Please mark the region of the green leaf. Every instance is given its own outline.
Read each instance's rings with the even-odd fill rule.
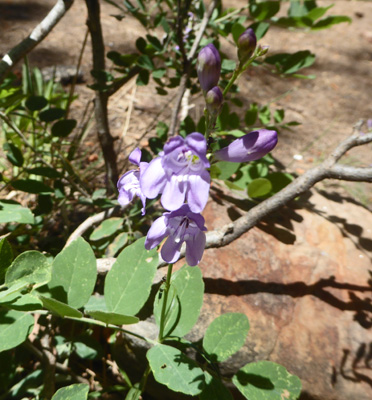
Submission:
[[[73,119],[65,119],[63,120],[57,121],[57,122],[53,124],[51,131],[52,135],[58,137],[67,137],[73,130],[76,126],[77,125],[77,121]]]
[[[144,244],[145,238],[141,238],[123,250],[119,255],[105,279],[104,294],[108,311],[128,315],[135,315],[142,307],[149,296],[152,283],[158,264],[158,255],[155,249],[149,251],[144,248]]]
[[[203,348],[208,354],[212,362],[221,362],[226,360],[243,346],[249,330],[249,323],[248,319],[244,314],[238,313],[227,313],[216,318],[209,326],[206,331],[203,342]]]
[[[265,196],[269,194],[272,189],[272,185],[270,181],[268,179],[264,178],[257,178],[250,182],[248,186],[248,195],[252,198],[256,198]]]
[[[33,251],[27,251],[19,255],[13,262],[8,269],[5,276],[5,283],[8,287],[20,282],[38,286],[44,285],[45,283],[49,282],[51,275],[51,266],[49,260],[40,252],[31,250]]]
[[[139,86],[146,86],[149,82],[149,78],[150,76],[149,71],[145,70],[147,69],[142,69],[139,73],[136,80],[136,84]]]
[[[196,363],[187,357],[178,349],[168,346],[160,344],[151,348],[147,353],[147,358],[156,381],[167,386],[171,391],[180,392],[189,395],[194,396],[198,394],[203,390],[205,383],[205,379],[203,371],[198,367]]]
[[[266,22],[258,22],[254,23],[249,26],[255,33],[258,42],[262,37],[264,37],[268,30],[270,26],[270,24]]]
[[[42,109],[47,106],[48,102],[46,98],[42,96],[31,96],[29,97],[28,97],[25,104],[28,109],[32,111],[37,111]]]
[[[5,274],[8,268],[11,264],[13,259],[13,252],[11,247],[9,243],[6,238],[4,238],[0,240],[0,285],[4,282],[5,276]],[[1,210],[0,212],[0,218],[1,216]]]
[[[236,66],[236,61],[227,59],[223,59],[221,69],[221,73],[223,74],[231,72],[235,70]]]
[[[32,174],[46,177],[51,178],[57,178],[61,177],[61,175],[56,169],[48,167],[34,167],[36,168],[27,169],[28,174]]]
[[[288,53],[282,53],[271,56],[265,58],[265,62],[271,64],[275,65],[280,73],[288,74],[292,74],[304,68],[311,66],[315,61],[315,55],[306,49],[305,51],[300,51],[292,54]]]
[[[290,374],[283,366],[267,361],[261,361],[259,362],[248,364],[241,368],[233,378],[233,382],[239,390],[247,399],[252,400],[297,400],[301,391],[301,383],[298,377]]]
[[[139,322],[139,319],[137,317],[120,314],[116,313],[108,312],[97,310],[91,310],[88,312],[90,316],[97,320],[101,321],[107,324],[120,325],[127,325],[134,324]]]
[[[128,240],[128,233],[124,232],[123,232],[118,235],[115,238],[109,245],[105,253],[106,257],[115,257],[118,252],[127,244]]]
[[[137,65],[138,65],[143,68],[151,71],[155,69],[155,67],[151,59],[148,55],[143,54],[143,55],[140,56],[137,61]]]
[[[34,319],[32,315],[25,313],[17,311],[11,310],[0,310],[0,352],[6,350],[13,348],[24,342],[28,336],[31,332],[34,325]]]
[[[182,337],[190,331],[197,321],[203,303],[204,285],[201,271],[199,267],[193,267],[185,266],[173,274],[171,282],[171,290],[168,296],[166,319],[164,327],[164,337],[169,335]],[[164,295],[162,295],[161,288],[157,295],[154,306],[154,314],[156,322],[160,327],[161,312],[164,299]]]
[[[231,29],[231,34],[232,32],[234,42],[237,43],[238,40],[240,36],[246,29],[243,25],[237,22],[235,23],[234,23]]]
[[[8,289],[0,291],[0,303],[7,302],[11,302],[23,295],[19,292],[23,289],[27,288],[28,284],[27,282],[23,282],[22,281],[10,286]]]
[[[46,185],[40,181],[32,179],[20,179],[13,182],[12,185],[16,190],[19,190],[27,193],[42,194],[47,194],[55,192],[52,188],[47,185]]]
[[[20,223],[29,224],[34,224],[34,216],[30,209],[23,207],[18,203],[14,201],[10,200],[0,200],[0,223],[16,222]]]
[[[107,309],[105,301],[104,296],[95,294],[90,297],[88,301],[84,306],[84,310],[89,314],[90,311],[98,311],[96,310],[103,311],[107,311]]]
[[[52,398],[52,400],[85,400],[88,398],[89,386],[88,384],[74,384],[69,386],[61,388],[56,392]]]
[[[66,112],[66,111],[60,108],[51,108],[40,112],[39,117],[41,121],[46,122],[51,122],[58,119],[63,118]]]
[[[122,227],[123,219],[124,218],[109,218],[101,223],[92,233],[89,239],[93,241],[100,240],[100,239],[108,237],[112,235],[118,230]]]
[[[272,186],[272,190],[275,194],[281,190],[294,180],[293,176],[287,173],[279,172],[275,172],[267,175],[267,179],[271,182]]]
[[[346,16],[329,16],[319,21],[315,24],[313,25],[311,29],[313,30],[317,30],[324,29],[331,27],[333,25],[345,22],[351,23],[352,19]]]
[[[41,310],[43,306],[42,303],[38,297],[28,293],[21,295],[19,292],[17,298],[10,300],[12,301],[6,302],[2,302],[2,305],[7,308],[16,310],[21,311],[32,311]]]
[[[318,19],[322,17],[328,10],[334,6],[333,4],[327,7],[316,7],[309,11],[306,16],[312,20],[313,22]]]
[[[7,153],[6,156],[9,161],[14,165],[19,167],[23,165],[24,161],[23,155],[21,150],[13,144],[11,143],[5,143],[3,147],[4,151],[8,152]]]
[[[216,178],[221,180],[225,180],[231,177],[239,168],[240,164],[235,162],[220,161],[212,166],[218,168],[220,172],[217,174]]]
[[[92,336],[84,335],[77,338],[73,341],[73,346],[76,353],[80,358],[85,359],[91,360],[98,359],[102,358],[103,354],[103,350],[99,342]]]
[[[205,371],[205,387],[200,395],[200,400],[233,400],[233,397],[231,393],[224,385],[221,380],[211,375]]]
[[[93,291],[96,282],[97,272],[96,260],[93,251],[89,245],[84,239],[80,237],[74,241],[54,258],[52,272],[52,276],[48,286],[52,291],[54,297],[59,300],[66,303],[72,307],[79,308],[85,305],[88,301]]]
[[[270,18],[276,14],[279,11],[280,7],[280,1],[265,1],[267,2],[255,3],[251,3],[249,7],[249,9],[251,16],[255,18],[257,20],[265,20]]]
[[[257,119],[258,115],[258,109],[257,104],[252,104],[249,110],[248,109],[245,115],[245,123],[247,126],[251,126],[254,125]]]
[[[45,308],[54,313],[62,317],[66,317],[65,316],[69,317],[80,318],[82,317],[82,313],[76,309],[68,305],[53,298],[46,297],[41,295],[39,295],[39,297],[43,304],[44,308]]]

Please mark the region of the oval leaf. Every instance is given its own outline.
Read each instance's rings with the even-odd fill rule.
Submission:
[[[198,367],[196,363],[187,357],[179,350],[173,347],[160,344],[151,348],[147,353],[147,358],[156,381],[167,386],[170,389],[176,392],[181,392],[185,394],[194,396],[198,394],[204,389],[205,379],[203,371]]]
[[[60,253],[56,257],[53,262],[51,280],[48,286],[51,290],[54,298],[66,303],[72,307],[79,308],[85,305],[88,301],[93,291],[96,282],[97,272],[96,260],[93,251],[87,242],[82,238],[78,238]]]
[[[53,298],[49,298],[41,295],[39,295],[39,297],[43,304],[44,308],[45,308],[54,313],[62,317],[66,317],[65,316],[69,317],[80,318],[82,317],[82,313],[74,308],[68,305]]]
[[[4,282],[5,276],[6,271],[11,264],[13,259],[13,252],[11,247],[9,243],[6,238],[4,238],[0,240],[0,285]]]
[[[62,109],[58,108],[51,108],[40,112],[39,117],[41,121],[47,122],[51,122],[58,119],[62,118],[65,114],[66,111]]]
[[[0,200],[0,223],[17,222],[27,224],[25,223],[34,224],[34,216],[30,209],[23,207],[18,203],[14,201],[10,200]]]
[[[233,400],[232,394],[224,385],[221,380],[211,375],[207,372],[205,372],[205,387],[200,395],[200,400],[228,400]]]
[[[14,285],[19,282],[40,286],[50,281],[51,273],[51,266],[47,258],[42,253],[35,251],[28,251],[21,254],[16,258],[8,269],[5,276],[5,284],[8,286]]]
[[[117,230],[121,228],[123,222],[123,218],[109,218],[101,223],[91,234],[89,239],[94,241],[97,240],[108,237],[115,233]]]
[[[40,110],[47,106],[48,102],[46,98],[42,96],[31,96],[29,97],[28,97],[25,104],[28,109],[32,111],[35,111]]]
[[[77,121],[73,119],[64,119],[66,120],[61,120],[56,122],[52,127],[52,128],[51,132],[53,136],[62,137],[67,137],[73,130],[76,126],[77,125]]]
[[[17,311],[11,310],[0,310],[0,352],[6,350],[10,349],[17,346],[25,341],[32,330],[34,323],[34,319],[32,315]]]
[[[243,346],[249,330],[249,321],[245,314],[238,313],[226,313],[216,318],[208,327],[205,334],[203,342],[203,348],[208,354],[212,362],[221,362],[226,360]]]
[[[95,319],[103,322],[107,324],[120,325],[125,325],[134,324],[140,321],[137,317],[120,314],[107,312],[98,310],[91,310],[90,312],[89,310],[89,315]]]
[[[182,337],[190,331],[197,321],[203,303],[204,285],[201,271],[199,267],[193,267],[185,266],[175,273],[173,275],[171,283],[171,289],[168,296],[168,303],[166,307],[166,322],[164,328],[164,336],[178,336]],[[154,313],[157,324],[160,326],[161,311],[163,306],[164,296],[162,293],[162,288],[160,288],[154,306]]]
[[[248,364],[241,368],[233,378],[233,383],[246,398],[250,400],[295,400],[299,397],[301,390],[301,381],[297,376],[291,375],[282,365],[267,361],[262,361]]]
[[[157,267],[158,263],[158,255],[155,249],[148,251],[144,248],[144,244],[145,238],[141,238],[123,250],[120,254],[107,275],[104,288],[104,295],[108,311],[128,315],[135,315],[142,307],[148,298]]]
[[[52,398],[52,400],[85,400],[88,398],[89,386],[88,384],[74,384],[69,386],[61,388],[56,392]]]
[[[46,185],[40,181],[32,179],[21,179],[13,182],[12,185],[15,189],[25,192],[29,193],[40,194],[47,194],[55,192],[52,188]]]
[[[269,194],[272,188],[271,182],[268,179],[264,178],[257,178],[250,182],[248,186],[248,195],[252,198],[256,198],[265,196]]]

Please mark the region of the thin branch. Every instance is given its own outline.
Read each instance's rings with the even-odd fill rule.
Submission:
[[[191,71],[191,63],[195,56],[200,42],[203,35],[214,10],[217,6],[219,0],[213,0],[209,7],[207,12],[204,15],[194,41],[191,49],[187,56],[187,59],[184,63],[184,69],[183,74],[181,78],[180,84],[175,102],[175,106],[173,107],[169,131],[169,136],[174,136],[177,129],[178,121],[178,115],[180,110],[182,99],[184,95],[186,89],[187,81],[190,75]]]
[[[37,25],[30,35],[13,48],[4,56],[0,62],[0,83],[4,79],[5,75],[11,70],[13,66],[34,48],[38,44],[45,38],[73,4],[74,0],[57,0],[56,4],[49,13],[42,21],[39,25]]]
[[[116,154],[114,150],[114,140],[110,133],[108,119],[108,93],[101,90],[95,90],[95,116],[97,128],[97,132],[103,155],[105,161],[106,173],[106,186],[108,194],[113,193],[118,179],[117,160]],[[93,57],[93,69],[98,75],[95,76],[95,83],[99,85],[105,83],[98,77],[105,69],[105,54],[104,43],[100,19],[100,9],[99,0],[85,0],[88,11],[88,18],[87,23],[91,37]]]

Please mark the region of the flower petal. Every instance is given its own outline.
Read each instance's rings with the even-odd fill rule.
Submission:
[[[167,235],[167,217],[163,215],[164,216],[160,217],[154,221],[149,230],[145,241],[145,248],[148,250],[152,249],[161,243],[161,242]]]
[[[165,155],[166,155],[172,152],[178,148],[184,145],[184,140],[182,137],[178,136],[174,137],[173,137],[164,145],[163,150]]]
[[[178,180],[176,175],[172,175],[170,180],[166,184],[163,193],[161,197],[161,203],[164,208],[168,210],[176,210],[180,208],[184,202],[186,193],[187,183]]]
[[[182,245],[182,241],[177,243],[176,243],[173,236],[169,236],[165,243],[164,244],[161,249],[161,258],[168,263],[173,263],[177,261],[179,259],[180,255],[180,250]]]
[[[235,162],[244,162],[253,161],[263,157],[275,147],[277,143],[277,131],[263,129],[261,130],[251,132],[244,136],[235,140],[228,146],[220,150],[215,153],[215,158],[221,160]]]
[[[188,240],[186,240],[186,260],[188,265],[190,266],[194,266],[198,264],[202,258],[205,247],[206,241],[206,236],[204,232],[200,231],[199,232],[196,236],[195,236]]]
[[[191,211],[195,213],[200,213],[204,208],[207,202],[209,194],[210,182],[210,176],[207,170],[203,170],[200,175],[190,175],[188,180],[189,186],[187,193],[187,201]]]
[[[148,198],[152,199],[156,197],[163,189],[166,182],[165,172],[162,163],[161,156],[151,161],[145,170],[141,172],[140,179],[140,183],[141,189],[144,195]]]
[[[135,148],[131,153],[129,156],[129,161],[133,164],[137,165],[138,166],[140,165],[141,155],[141,150],[139,148]]]
[[[185,137],[185,141],[186,145],[200,158],[204,165],[207,169],[210,165],[208,159],[206,158],[207,144],[206,140],[202,134],[198,132],[194,132]]]

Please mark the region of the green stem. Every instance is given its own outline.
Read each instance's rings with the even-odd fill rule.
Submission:
[[[234,72],[223,92],[223,96],[224,98],[234,83],[237,78],[239,77],[242,72],[242,70],[238,67]]]
[[[143,391],[144,392],[148,377],[151,372],[151,369],[149,364],[148,363],[145,371],[140,382],[139,389],[142,395]]]
[[[173,264],[169,264],[166,279],[163,297],[163,302],[162,306],[160,322],[159,336],[158,338],[160,343],[163,339],[164,333],[165,320],[165,316],[167,304],[168,296],[170,285],[170,281],[172,273]]]

